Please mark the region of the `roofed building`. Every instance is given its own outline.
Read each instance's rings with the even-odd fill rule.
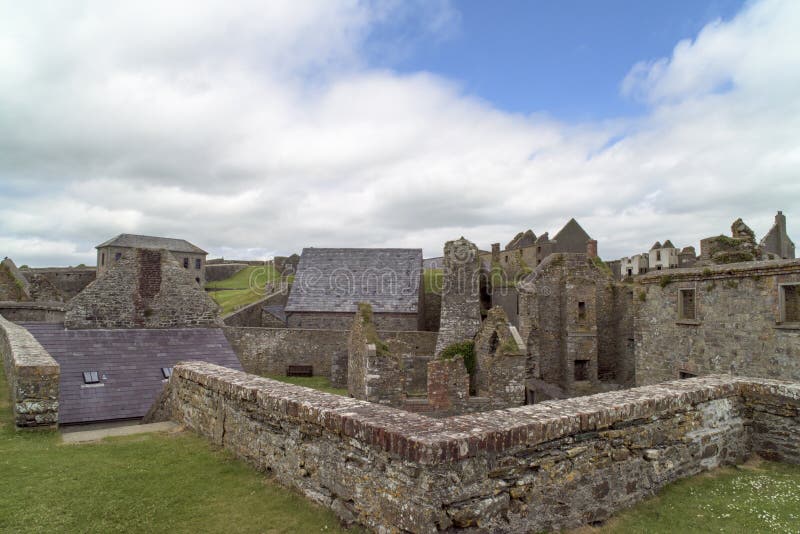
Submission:
[[[367,302],[372,306],[376,327],[380,330],[408,331],[421,329],[423,325],[422,249],[360,248],[307,248],[302,251],[296,276],[290,292],[285,310],[288,327],[293,328],[304,328],[348,330],[359,302]]]
[[[205,285],[205,268],[207,252],[186,240],[181,239],[129,234],[119,234],[119,235],[95,247],[97,251],[97,277],[101,276],[128,251],[132,249],[163,249],[169,251],[183,268],[190,272],[193,278],[201,287]]]
[[[58,424],[71,424],[143,418],[170,377],[173,366],[181,361],[200,360],[242,371],[242,367],[221,328],[176,329],[76,330],[65,329],[63,324],[47,323],[21,323],[60,366]]]

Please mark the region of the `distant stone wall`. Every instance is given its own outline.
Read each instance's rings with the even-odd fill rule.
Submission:
[[[95,268],[83,267],[76,267],[74,268],[35,268],[23,270],[23,274],[27,276],[42,277],[46,279],[68,300],[74,297],[87,286],[97,278],[97,271]],[[48,300],[43,298],[38,300]]]
[[[206,282],[213,282],[227,279],[233,276],[249,266],[246,264],[227,263],[221,264],[208,264],[207,262],[205,270]]]
[[[519,327],[519,298],[517,289],[514,287],[496,287],[492,289],[491,300],[491,307],[499,306],[503,308],[510,323],[515,326]]]
[[[741,462],[753,451],[786,461],[800,462],[800,385],[786,382],[712,376],[616,392],[437,420],[418,414],[265,379],[201,362],[190,362],[175,366],[165,401],[175,420],[299,491],[312,500],[333,510],[343,521],[360,523],[374,530],[430,533],[450,529],[472,528],[490,532],[554,531],[608,519],[612,514],[650,496],[669,483],[719,466]]]
[[[423,330],[435,332],[438,332],[440,326],[441,304],[441,295],[437,293],[424,293],[423,300]]]
[[[66,307],[64,303],[58,302],[13,302],[5,301],[0,303],[0,315],[12,322],[35,322],[60,323],[64,321]]]
[[[16,427],[54,426],[58,423],[60,366],[26,329],[0,317],[0,354],[2,358],[6,377],[11,394],[11,402]]]
[[[276,328],[229,327],[225,325],[224,330],[226,336],[247,372],[262,375],[285,375],[287,365],[313,365],[315,375],[330,377],[333,385],[340,387],[347,387],[347,360],[349,331],[343,330]],[[410,344],[417,355],[432,354],[436,339],[436,332],[407,331],[393,332],[382,331],[378,333],[383,339],[396,338]],[[332,363],[335,367],[332,371]]]
[[[471,242],[463,238],[447,242],[444,247],[443,286],[441,300],[441,315],[436,354],[440,354],[445,348],[454,343],[472,340],[480,328],[481,323],[480,302],[480,281],[479,276],[481,265],[477,247]]]
[[[345,330],[350,328],[353,316],[351,312],[344,313],[330,312],[292,312],[288,314],[287,323],[290,328]],[[416,313],[381,313],[375,312],[374,317],[375,326],[380,330],[401,331],[418,331],[420,324],[420,315]]]
[[[165,250],[139,249],[128,249],[107,271],[69,302],[64,324],[69,328],[163,328],[211,326],[220,324],[217,305],[202,289],[185,269]]]
[[[287,293],[280,293],[268,296],[241,308],[223,317],[223,321],[226,326],[261,327],[286,327],[284,324],[277,325],[269,319],[272,324],[265,324],[265,318],[262,310],[265,305],[285,305],[287,298]]]
[[[800,282],[800,260],[779,260],[671,270],[667,273],[653,273],[638,277],[634,298],[637,308],[635,320],[635,379],[637,385],[651,384],[685,375],[700,375],[723,372],[747,376],[800,380],[800,324],[780,324],[780,284]],[[681,290],[693,290],[695,319],[682,319],[679,312]]]

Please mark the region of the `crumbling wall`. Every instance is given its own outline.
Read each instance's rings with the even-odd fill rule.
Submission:
[[[26,329],[0,317],[0,351],[11,396],[11,402],[15,425],[19,427],[52,426],[58,423],[60,366]]]
[[[17,268],[13,261],[9,258],[5,258],[0,264],[0,301],[29,301],[33,300],[30,293],[30,286],[28,281]]]
[[[87,267],[68,267],[64,268],[33,268],[23,270],[23,274],[30,279],[32,284],[34,279],[46,279],[50,284],[61,295],[63,300],[66,301],[74,297],[87,286],[97,278],[97,272],[95,268]],[[45,296],[36,300],[49,300]]]
[[[169,328],[216,325],[220,324],[217,305],[200,287],[186,270],[182,268],[167,250],[130,249],[100,277],[69,302],[65,322],[66,328]]]
[[[439,332],[436,348],[437,355],[451,344],[473,339],[481,324],[480,301],[480,260],[477,247],[473,243],[463,238],[446,242],[444,249],[443,285],[441,300],[441,314]]]
[[[526,353],[524,342],[508,319],[502,307],[491,308],[475,340],[475,355],[476,363],[475,376],[476,394],[488,400],[488,409],[518,406],[525,403]]]
[[[637,385],[651,384],[688,375],[701,375],[721,372],[749,376],[800,380],[800,327],[790,324],[780,324],[780,283],[800,283],[800,260],[777,260],[677,270],[662,275],[650,274],[638,278],[634,297],[637,309],[635,320],[635,380]],[[694,290],[695,319],[682,319],[679,312],[680,290]]]
[[[435,420],[422,415],[277,382],[201,362],[176,365],[168,390],[175,420],[272,475],[279,482],[296,489],[314,501],[333,510],[343,521],[360,523],[373,530],[427,532],[466,528],[495,532],[555,531],[607,519],[614,513],[652,495],[671,482],[720,466],[740,462],[752,452],[776,451],[776,458],[797,462],[800,445],[800,384],[729,377],[708,377],[484,413]]]

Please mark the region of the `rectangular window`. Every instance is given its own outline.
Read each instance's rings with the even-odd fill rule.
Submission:
[[[101,256],[101,266],[104,266],[105,262],[105,253],[102,253]]]
[[[679,374],[679,378],[682,379],[687,379],[696,377],[698,375],[684,371],[680,371]]]
[[[586,306],[585,302],[578,302],[578,321],[583,322],[586,320]]]
[[[780,286],[781,293],[780,298],[781,314],[781,323],[796,323],[800,322],[800,284],[792,284],[790,285],[784,285]]]
[[[694,289],[681,289],[679,292],[679,319],[696,320],[695,291]]]
[[[574,381],[585,381],[589,379],[589,360],[574,360]]]
[[[161,370],[162,375],[164,379],[169,379],[171,376],[173,368],[171,367],[162,367]]]
[[[183,260],[183,267],[186,269],[190,268],[189,267],[189,259],[190,258],[186,257]]]
[[[199,270],[200,268],[201,270],[201,259],[197,258],[196,260],[195,258],[195,269]]]
[[[85,384],[94,384],[99,383],[99,372],[95,371],[90,371],[86,372],[83,372],[83,379]]]
[[[627,271],[627,276],[629,276],[629,277],[633,275],[633,271],[632,268],[628,268]]]
[[[116,253],[115,254],[115,261],[119,261],[121,258],[122,253],[118,252]]]
[[[661,253],[662,252],[658,251],[656,253],[656,259],[657,261],[661,261]]]

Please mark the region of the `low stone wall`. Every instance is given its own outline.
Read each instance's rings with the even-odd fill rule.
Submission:
[[[12,322],[36,322],[59,323],[64,321],[66,305],[60,302],[13,302],[5,301],[0,303],[0,315]]]
[[[209,264],[207,263],[205,268],[206,282],[213,282],[227,279],[249,266],[245,264],[230,263],[220,264]]]
[[[255,327],[268,326],[264,324],[264,318],[263,307],[269,305],[285,305],[287,298],[287,294],[283,293],[280,293],[267,296],[253,303],[243,307],[223,317],[223,321],[226,326]],[[280,327],[285,327],[282,323]]]
[[[58,421],[60,366],[26,329],[0,317],[0,349],[6,377],[9,384],[15,425],[19,427],[31,427],[56,425]]]
[[[314,374],[331,377],[333,385],[347,387],[347,348],[349,332],[345,330],[321,330],[311,329],[236,327],[225,326],[224,330],[226,336],[247,372],[260,375],[269,374],[284,374],[288,365],[312,365]],[[411,345],[416,355],[432,354],[436,341],[436,332],[403,331],[401,332],[378,332],[382,339],[396,338]]]
[[[55,288],[63,294],[67,300],[75,296],[97,278],[97,270],[92,267],[75,267],[73,268],[35,268],[24,270],[23,274],[43,277],[50,281]]]
[[[796,463],[800,458],[800,383],[713,376],[477,414],[435,420],[422,415],[277,382],[198,361],[176,365],[165,400],[174,419],[305,494],[308,498],[330,508],[346,522],[358,522],[375,530],[421,532],[476,527],[482,531],[507,532],[556,530],[607,519],[611,514],[652,495],[667,483],[722,465],[740,462],[753,452]]]

